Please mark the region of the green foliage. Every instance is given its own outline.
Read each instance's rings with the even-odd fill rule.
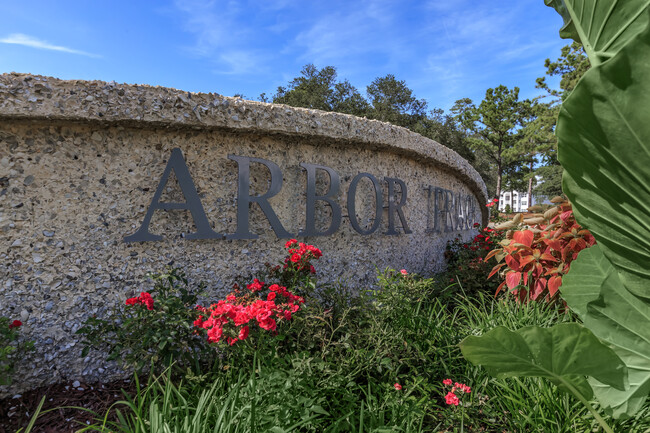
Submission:
[[[192,322],[199,316],[195,308],[202,286],[196,291],[190,291],[188,280],[180,269],[168,269],[165,273],[148,275],[154,281],[154,288],[149,292],[154,300],[153,309],[149,309],[144,305],[120,305],[114,308],[111,315],[105,318],[89,317],[84,326],[76,332],[84,336],[82,356],[86,356],[91,348],[108,350],[110,360],[116,359],[139,370],[153,366],[155,372],[159,372],[173,363],[180,369],[191,368],[198,370],[201,362],[211,359],[214,352],[209,348],[205,339],[194,332]]]
[[[496,232],[488,227],[478,228],[479,232],[470,242],[463,242],[459,236],[447,243],[445,258],[447,262],[447,271],[436,277],[441,281],[452,284],[449,288],[439,295],[443,300],[449,303],[455,303],[464,298],[458,296],[461,292],[467,296],[474,297],[478,293],[493,293],[497,289],[499,282],[487,279],[492,267],[485,259],[489,252],[504,238],[505,234],[501,232]]]
[[[23,324],[17,320],[10,321],[8,318],[0,316],[0,385],[8,385],[12,383],[12,374],[17,363],[19,364],[26,352],[33,350],[33,341],[25,341],[20,338],[20,328]]]
[[[560,161],[565,169],[564,186],[567,196],[573,200],[577,218],[592,231],[605,255],[615,267],[627,289],[641,297],[649,297],[650,266],[650,218],[648,170],[650,163],[650,126],[647,121],[650,111],[650,84],[646,78],[650,57],[650,30],[634,39],[613,58],[600,66],[589,71],[562,107],[557,132],[560,142]]]
[[[534,187],[534,195],[539,202],[546,198],[563,195],[561,183],[562,169],[557,158],[557,139],[555,135],[555,129],[560,107],[560,102],[567,98],[578,82],[590,66],[589,61],[580,43],[575,42],[562,48],[560,57],[554,61],[546,59],[545,64],[547,77],[560,77],[559,90],[549,88],[546,77],[538,78],[536,87],[545,90],[554,100],[550,102],[536,101],[532,107],[533,118],[523,129],[524,140],[533,144],[536,154],[541,165],[535,169],[534,176],[540,176],[543,181]]]
[[[502,186],[502,176],[507,165],[512,162],[507,151],[516,145],[518,138],[517,128],[522,125],[522,104],[519,100],[519,88],[515,87],[511,90],[502,85],[487,90],[484,100],[477,106],[469,99],[464,99],[457,101],[451,111],[468,131],[470,146],[474,149],[483,151],[495,166],[497,175],[496,196],[499,197]]]
[[[317,109],[325,111],[334,111],[361,116],[365,115],[369,107],[367,102],[354,87],[346,80],[338,82],[336,69],[330,65],[319,70],[312,64],[304,65],[301,71],[302,76],[293,79],[286,88],[279,86],[272,102],[299,107]]]
[[[592,390],[584,376],[592,376],[604,383],[623,390],[626,370],[622,361],[611,349],[604,345],[587,329],[578,324],[558,324],[547,329],[534,326],[521,328],[516,331],[511,331],[504,327],[497,327],[480,337],[470,336],[463,340],[460,345],[464,357],[475,364],[484,366],[493,376],[500,377],[524,376],[547,378],[562,389],[585,399],[592,398]]]
[[[389,74],[384,77],[376,78],[371,84],[367,86],[367,93],[371,108],[368,113],[369,118],[385,121],[417,131],[419,124],[426,119],[426,110],[427,104],[425,100],[416,98],[403,80],[397,80],[394,75]]]
[[[619,417],[633,416],[650,392],[648,368],[650,364],[650,343],[643,337],[650,324],[648,290],[650,279],[650,212],[647,204],[650,193],[647,171],[650,161],[650,130],[646,121],[650,104],[650,87],[646,79],[650,57],[650,33],[647,2],[634,0],[608,5],[601,2],[587,5],[567,0],[564,5],[565,18],[571,25],[565,35],[582,40],[592,66],[562,106],[558,122],[559,158],[566,171],[563,180],[565,193],[573,201],[577,219],[591,230],[599,245],[599,249],[580,256],[576,262],[583,274],[593,272],[597,266],[608,274],[594,273],[602,280],[585,287],[583,281],[576,280],[564,289],[579,296],[593,296],[593,290],[600,290],[598,299],[591,302],[579,301],[578,308],[585,312],[584,322],[593,332],[610,343],[628,366],[630,387],[623,393],[595,385],[595,391],[601,403]],[[579,19],[577,6],[586,6],[595,18],[589,21]],[[635,320],[628,315],[632,310]]]
[[[650,326],[650,302],[633,294],[625,289],[615,269],[603,254],[599,244],[581,253],[566,281],[564,290],[567,302],[593,332],[597,336],[610,345],[628,367],[628,385],[625,390],[616,390],[592,380],[595,395],[607,411],[617,417],[628,417],[638,411],[645,402],[650,392]]]
[[[588,372],[580,372],[594,378],[591,382],[600,401],[617,417],[631,416],[648,396],[647,373],[649,340],[647,335],[650,313],[647,288],[650,275],[647,265],[650,261],[650,220],[647,204],[650,190],[644,178],[650,161],[650,133],[643,111],[650,100],[650,89],[645,80],[650,62],[650,27],[648,23],[648,2],[636,1],[612,3],[580,0],[545,0],[562,14],[565,20],[561,35],[577,38],[583,43],[593,67],[584,76],[562,106],[557,130],[560,161],[565,169],[564,189],[573,204],[578,222],[590,230],[600,244],[587,254],[582,253],[576,262],[578,276],[591,275],[586,280],[570,279],[564,288],[576,302],[585,324],[594,334],[609,343],[631,372],[628,386],[620,393],[618,385],[602,378],[616,373],[616,368],[601,365]],[[504,358],[520,353],[522,348],[517,346],[501,347],[500,368],[507,370],[512,363]],[[605,346],[596,339],[589,339],[581,350],[587,353],[602,352]],[[612,431],[579,393],[575,393],[591,411],[605,430]],[[488,337],[469,340],[475,346],[478,341],[488,344]],[[547,342],[542,346],[550,352],[557,342]],[[569,341],[572,337],[564,336],[557,341]],[[588,302],[597,291],[599,299]],[[514,370],[513,374],[532,374]],[[603,384],[598,384],[594,377],[598,377]],[[543,372],[531,373],[544,377]],[[637,35],[645,25],[646,31]],[[474,362],[485,362],[475,357]],[[635,367],[644,372],[634,372]]]
[[[560,36],[581,43],[586,51],[592,66],[597,66],[611,58],[629,42],[633,37],[646,28],[648,4],[646,0],[629,0],[618,2],[605,2],[593,0],[545,0],[546,5],[552,7],[563,17],[564,25],[560,31]]]
[[[581,44],[576,41],[562,48],[560,58],[552,62],[550,59],[546,59],[544,66],[547,68],[546,75],[550,77],[560,76],[560,90],[551,89],[546,81],[545,77],[538,78],[536,87],[546,90],[549,95],[564,100],[571,92],[575,87],[580,79],[590,67],[589,60]],[[554,111],[555,117],[557,116],[557,111]]]
[[[82,430],[125,432],[166,431],[174,432],[211,431],[237,432],[268,431],[335,432],[369,432],[390,431],[433,432],[457,430],[461,419],[467,431],[550,431],[559,432],[592,431],[596,422],[576,399],[568,395],[558,395],[557,385],[534,378],[492,379],[485,371],[465,361],[458,346],[463,337],[480,334],[498,325],[514,329],[534,325],[548,327],[559,322],[571,322],[573,317],[541,304],[517,304],[512,299],[498,300],[479,294],[472,298],[460,298],[452,310],[436,297],[446,288],[434,279],[425,279],[388,269],[379,275],[380,290],[356,293],[337,285],[320,288],[310,294],[303,309],[293,317],[289,328],[254,351],[223,351],[215,369],[204,370],[199,374],[173,375],[170,371],[160,376],[153,375],[137,394],[115,405],[116,417],[100,416],[97,423]],[[465,394],[460,407],[449,407],[444,403],[445,388],[441,382],[448,378],[471,385],[472,393]],[[619,431],[642,431],[650,426],[647,419],[618,424]]]

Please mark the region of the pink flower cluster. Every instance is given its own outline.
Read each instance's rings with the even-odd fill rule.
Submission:
[[[472,388],[462,383],[454,382],[450,379],[443,380],[443,385],[448,386],[452,386],[451,390],[446,394],[445,399],[446,404],[458,406],[460,401],[456,393],[458,391],[461,393],[470,393]]]
[[[142,304],[140,305],[146,305],[148,310],[153,310],[154,302],[153,298],[151,296],[148,292],[141,292],[140,296],[132,298],[126,299],[126,305],[129,306]]]
[[[284,269],[292,267],[299,271],[307,268],[312,274],[316,272],[314,267],[310,263],[312,259],[319,259],[322,255],[321,250],[314,246],[299,242],[295,239],[292,239],[286,242],[285,247],[288,251],[288,256],[285,260]]]
[[[223,339],[231,346],[237,342],[247,338],[250,330],[249,326],[252,321],[265,331],[276,332],[277,321],[290,321],[293,313],[297,312],[304,301],[302,297],[295,295],[284,287],[277,284],[273,284],[267,287],[268,291],[264,299],[258,297],[265,288],[265,282],[254,279],[253,283],[247,285],[248,293],[238,297],[239,291],[229,294],[225,300],[221,300],[207,308],[196,306],[202,314],[194,322],[195,327],[207,330],[208,342],[217,343]],[[278,302],[281,298],[283,302]]]

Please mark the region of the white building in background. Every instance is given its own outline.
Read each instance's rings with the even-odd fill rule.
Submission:
[[[498,208],[500,212],[505,212],[506,206],[509,205],[512,212],[526,212],[529,205],[529,198],[527,192],[511,191],[502,191],[500,195],[498,204]]]

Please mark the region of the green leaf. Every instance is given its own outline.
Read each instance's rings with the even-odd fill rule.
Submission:
[[[573,262],[569,273],[562,277],[562,297],[567,303],[572,311],[576,313],[584,322],[587,312],[587,304],[598,299],[600,294],[603,282],[613,269],[609,261],[603,255],[598,245],[595,245],[580,252],[577,259]]]
[[[577,312],[585,324],[598,337],[610,345],[627,366],[629,384],[624,391],[613,389],[597,381],[590,381],[596,397],[607,412],[617,418],[625,418],[633,415],[641,408],[650,392],[650,325],[650,300],[635,296],[623,287],[616,271],[606,259],[598,245],[581,252],[576,261],[572,264],[571,271],[565,276],[562,288],[564,298],[572,309]]]
[[[615,268],[624,286],[637,296],[650,297],[650,79],[650,32],[646,30],[632,41],[612,59],[598,67],[588,71],[562,106],[557,126],[558,146],[558,157],[565,171],[563,178],[563,189],[572,202],[576,218],[582,226],[588,228],[597,240],[604,254]]]
[[[555,9],[563,18],[564,24],[560,31],[560,37],[565,38],[571,38],[583,44],[593,66],[595,66],[612,57],[633,37],[645,28],[647,20],[647,11],[650,4],[650,0],[611,0],[607,1],[585,0],[545,0],[546,5]]]
[[[592,398],[591,388],[584,376],[591,376],[608,385],[623,389],[626,371],[624,364],[612,350],[600,342],[587,328],[575,323],[557,324],[551,328],[526,327],[513,332],[504,327],[498,327],[479,337],[469,336],[460,343],[461,350],[465,358],[476,365],[483,365],[489,373],[497,377],[526,376],[547,378],[565,390],[577,392],[586,399]]]

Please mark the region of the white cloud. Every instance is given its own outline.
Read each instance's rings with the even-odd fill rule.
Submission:
[[[242,17],[248,13],[245,6],[236,1],[222,1],[218,2],[197,0],[175,0],[175,6],[183,15],[183,29],[195,37],[194,45],[185,48],[188,52],[196,56],[210,59],[217,67],[212,71],[219,74],[237,74],[256,73],[260,70],[262,61],[266,56],[258,49],[252,48],[251,38],[254,42],[256,32],[247,27]]]
[[[19,33],[14,33],[4,38],[0,39],[0,43],[20,45],[40,49],[63,52],[97,58],[101,57],[101,56],[83,51],[62,46],[54,45],[46,41],[40,40],[31,36]]]

